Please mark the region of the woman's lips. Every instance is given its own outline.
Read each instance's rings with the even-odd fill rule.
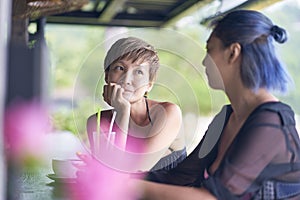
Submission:
[[[132,90],[124,90],[124,92],[131,93],[135,91]]]
[[[134,89],[132,88],[127,87],[123,87],[124,91],[124,92],[133,93],[134,91]]]

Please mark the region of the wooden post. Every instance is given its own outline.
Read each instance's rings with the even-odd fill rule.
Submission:
[[[6,161],[4,145],[4,132],[3,121],[4,115],[5,95],[5,88],[6,78],[5,73],[7,69],[8,63],[8,58],[7,60],[8,52],[8,42],[10,37],[10,33],[11,9],[12,11],[11,5],[11,1],[9,0],[1,0],[0,3],[0,59],[0,178],[0,200],[5,200],[7,199],[6,192],[6,186],[7,178],[6,180],[7,174]]]
[[[44,87],[48,74],[45,74],[46,63],[45,58],[47,57],[46,46],[44,39],[44,30],[45,20],[41,19],[37,22],[39,31],[34,35],[35,44],[31,47],[29,47],[28,19],[26,13],[27,5],[25,0],[13,0],[11,27],[11,36],[9,43],[8,67],[6,73],[7,80],[5,102],[7,108],[17,101],[36,101],[43,103],[42,93],[44,93]],[[6,199],[11,200],[19,199],[18,189],[22,166],[20,166],[12,159],[7,159],[7,184]],[[12,0],[4,0],[8,2]]]
[[[12,20],[11,33],[11,40],[18,43],[22,44],[27,45],[28,41],[28,33],[27,29],[28,25],[28,19],[25,15],[27,9],[27,5],[26,0],[13,0]]]
[[[16,100],[30,100],[34,99],[40,101],[44,101],[46,98],[46,84],[48,74],[46,74],[49,62],[47,48],[44,38],[44,33],[45,19],[41,18],[37,20],[38,30],[32,37],[36,41],[33,46],[29,46],[28,20],[26,13],[27,5],[25,0],[13,0],[13,14],[10,45],[9,68],[7,74],[8,79],[7,89],[6,104],[8,105]]]

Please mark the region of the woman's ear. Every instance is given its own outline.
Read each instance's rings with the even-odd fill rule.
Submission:
[[[233,63],[237,61],[241,53],[241,45],[238,43],[232,43],[229,48],[229,53],[230,53],[228,61],[230,62],[228,63]]]
[[[154,83],[153,82],[149,82],[148,85],[147,93],[148,91],[149,93],[152,89],[154,85]]]

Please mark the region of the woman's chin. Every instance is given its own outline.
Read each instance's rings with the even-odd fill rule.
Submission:
[[[133,96],[131,92],[124,92],[122,95],[124,99],[125,99],[130,102]]]
[[[224,90],[225,87],[224,86],[223,82],[221,82],[217,80],[208,80],[208,84],[210,87],[211,88],[217,90]]]

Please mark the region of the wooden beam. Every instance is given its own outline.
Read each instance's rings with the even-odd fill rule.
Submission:
[[[203,7],[213,2],[215,0],[201,0],[203,1],[199,1],[192,6],[173,17],[172,17],[167,21],[163,24],[163,28],[164,27],[170,26],[174,24],[184,17],[185,17],[192,14],[196,12]],[[173,12],[175,12],[174,10]]]
[[[271,6],[273,4],[284,0],[249,0],[251,1],[246,1],[246,2],[240,5],[235,7],[236,8],[229,9],[229,10],[222,13],[220,13],[217,15],[211,16],[204,19],[200,22],[203,25],[207,25],[214,19],[221,15],[223,15],[230,12],[234,10],[241,9],[259,10],[260,10],[267,7],[267,6]]]
[[[26,1],[14,0],[13,3],[12,12],[12,16],[11,35],[11,40],[16,43],[20,43],[24,45],[27,45],[29,36],[28,33],[27,29],[28,25],[28,18],[22,16],[26,13],[27,5]]]
[[[62,24],[67,24],[86,25],[105,26],[118,26],[137,27],[158,27],[162,24],[161,23],[160,21],[142,20],[134,20],[126,19],[128,20],[116,19],[112,19],[111,21],[105,22],[100,21],[95,19],[91,17],[80,18],[76,17],[72,17],[66,16],[67,17],[60,16],[58,17],[54,16],[50,16],[48,17],[47,18],[47,23]]]
[[[100,15],[98,20],[101,22],[109,22],[122,10],[124,5],[126,1],[127,0],[111,0],[104,8],[104,10]]]
[[[6,151],[5,147],[6,147],[4,139],[4,126],[3,121],[4,123],[5,102],[5,98],[6,92],[5,94],[6,82],[6,72],[8,68],[8,48],[10,36],[11,20],[11,0],[0,0],[0,36],[1,34],[0,41],[0,178],[1,176],[0,183],[0,200],[9,199],[7,193],[7,185],[8,181],[7,170],[7,162],[5,153]]]
[[[243,5],[245,6],[241,5],[241,8],[244,8],[256,10],[260,10],[272,5],[278,2],[283,1],[284,0],[263,0],[257,1],[259,0],[254,0],[253,2],[248,5],[247,4]]]

